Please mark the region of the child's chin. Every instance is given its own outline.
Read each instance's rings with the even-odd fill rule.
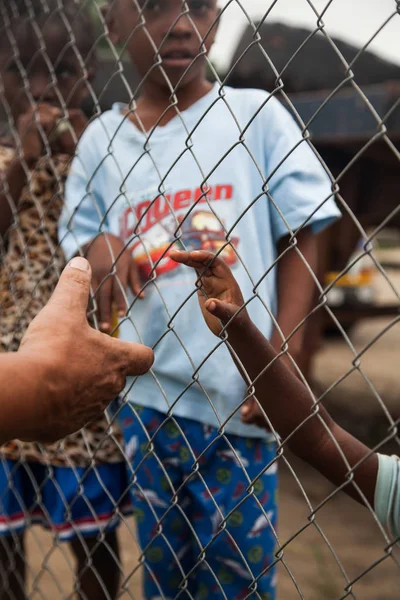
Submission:
[[[193,67],[187,71],[187,67],[184,68],[177,66],[165,68],[167,67],[163,66],[163,71],[161,68],[154,72],[154,80],[162,87],[169,86],[165,76],[166,75],[171,86],[175,88],[177,85],[180,89],[193,81],[201,76],[201,73],[198,67],[194,70]]]

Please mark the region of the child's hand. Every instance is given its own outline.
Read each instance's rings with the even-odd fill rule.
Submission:
[[[234,324],[243,326],[245,321],[250,319],[244,305],[243,297],[239,287],[229,268],[222,259],[207,251],[195,251],[189,252],[171,251],[169,255],[176,262],[184,264],[195,269],[199,276],[199,285],[198,297],[201,310],[204,318],[209,328],[216,336],[220,335],[223,325],[226,325],[235,315]]]
[[[254,397],[249,397],[243,405],[241,409],[241,419],[243,423],[254,425],[261,427],[270,431],[264,412]]]
[[[92,284],[98,308],[99,327],[102,331],[110,332],[112,325],[112,308],[115,303],[119,317],[126,314],[126,303],[123,292],[129,286],[134,294],[141,298],[145,297],[136,264],[132,257],[131,253],[122,240],[116,236],[109,234],[94,239],[87,249],[86,256],[92,268]]]
[[[203,316],[209,328],[215,335],[220,336],[222,325],[226,325],[234,316],[232,323],[242,328],[251,326],[250,319],[244,305],[244,300],[240,289],[229,268],[222,259],[207,251],[197,251],[189,252],[171,251],[169,255],[175,261],[194,268],[198,273],[200,286],[198,296]],[[241,410],[242,421],[249,424],[254,424],[265,428],[267,424],[265,417],[254,398],[249,398],[243,406]]]
[[[20,116],[17,122],[17,129],[20,139],[24,158],[28,165],[34,164],[40,157],[43,153],[44,145],[44,141],[42,137],[43,133],[49,139],[55,129],[57,121],[62,118],[62,111],[58,108],[46,103],[40,103],[35,110],[32,106],[27,112]]]
[[[68,109],[68,118],[61,120],[59,125],[56,128],[52,137],[51,147],[57,152],[74,155],[77,142],[86,128],[88,123],[88,120],[85,114],[79,109]]]
[[[28,165],[34,165],[44,151],[44,140],[42,136],[44,133],[53,152],[73,155],[75,153],[76,143],[79,139],[87,125],[87,118],[81,110],[77,109],[69,109],[67,118],[60,109],[47,103],[41,103],[37,105],[36,114],[34,108],[31,108],[18,119],[17,127],[21,142],[23,154]]]

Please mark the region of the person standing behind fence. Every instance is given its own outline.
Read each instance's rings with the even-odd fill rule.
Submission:
[[[0,351],[16,351],[30,322],[50,298],[64,264],[64,257],[57,240],[57,224],[63,203],[63,188],[77,139],[88,123],[79,107],[88,90],[79,57],[87,61],[88,77],[92,76],[96,66],[93,51],[95,40],[93,25],[87,13],[73,0],[65,0],[60,11],[58,0],[16,0],[1,3],[2,32],[0,41],[1,97],[3,106],[14,125],[14,138],[3,137],[0,148],[2,190],[0,194],[2,254],[0,268]],[[131,511],[130,500],[122,498],[127,482],[122,455],[109,433],[108,421],[104,417],[82,431],[67,438],[60,444],[41,446],[34,443],[11,442],[0,448],[0,598],[25,598],[26,561],[24,547],[24,531],[29,524],[38,522],[57,535],[59,540],[69,541],[77,564],[76,588],[80,597],[90,600],[116,597],[120,579],[118,543],[116,529],[120,519],[115,510],[127,513]],[[68,120],[64,118],[63,104],[69,108]],[[115,427],[109,431],[120,437]]]
[[[256,598],[275,599],[274,561],[277,474],[275,466],[258,478],[253,493],[247,496],[248,485],[276,455],[274,438],[253,425],[241,423],[238,409],[244,398],[245,386],[227,350],[221,346],[211,357],[215,344],[196,312],[195,278],[168,258],[168,250],[175,245],[221,251],[249,296],[256,282],[258,294],[276,315],[284,334],[288,335],[309,311],[313,289],[312,280],[297,253],[289,250],[280,261],[276,272],[263,278],[288,243],[288,233],[307,221],[307,227],[297,234],[297,245],[312,267],[315,263],[315,234],[339,216],[327,176],[290,115],[277,100],[262,91],[229,89],[208,83],[205,74],[205,56],[214,41],[218,11],[214,0],[152,0],[148,1],[116,0],[108,12],[112,40],[125,46],[143,82],[133,111],[119,103],[91,124],[80,141],[66,186],[66,202],[58,233],[67,257],[81,250],[91,262],[99,305],[99,317],[103,330],[111,329],[111,306],[115,303],[121,315],[120,332],[121,339],[141,339],[155,349],[156,360],[152,374],[136,380],[128,395],[133,407],[123,409],[126,452],[134,473],[132,488],[145,567],[144,594],[147,599],[175,597],[186,584],[191,598],[244,598],[256,588]],[[253,318],[277,348],[282,342],[261,301],[251,305]],[[289,343],[294,356],[300,348],[300,334]],[[257,418],[256,406],[251,403],[249,421]],[[218,529],[224,516],[229,515],[226,528]],[[268,197],[264,178],[268,178]]]

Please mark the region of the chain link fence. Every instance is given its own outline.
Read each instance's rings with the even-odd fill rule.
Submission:
[[[314,25],[308,31],[274,24],[275,1],[265,3],[263,16],[255,21],[249,1],[229,0],[217,11],[212,0],[114,0],[104,5],[90,0],[10,0],[1,3],[0,90],[2,120],[1,167],[1,350],[15,351],[29,322],[49,298],[68,254],[85,253],[98,261],[88,315],[94,327],[102,328],[109,317],[105,304],[114,297],[111,334],[153,345],[157,361],[148,377],[129,382],[124,396],[114,401],[103,420],[50,447],[13,441],[2,448],[0,503],[0,598],[159,598],[292,599],[397,598],[396,541],[384,530],[371,506],[362,508],[342,492],[353,485],[356,467],[348,467],[345,482],[335,486],[326,483],[288,451],[289,440],[274,431],[267,436],[240,424],[240,409],[253,394],[258,377],[241,380],[225,347],[230,340],[213,338],[202,321],[196,298],[198,281],[167,257],[171,248],[207,250],[222,256],[240,281],[251,316],[284,355],[313,396],[316,417],[322,404],[377,452],[398,452],[395,367],[399,300],[398,188],[399,168],[399,68],[369,53],[371,44],[399,19],[397,3],[393,1],[362,48],[352,48],[331,35],[325,21],[336,2],[302,2]],[[207,53],[217,29],[234,10],[247,27],[226,72],[222,73]],[[280,301],[302,307],[302,292],[310,301],[295,323],[279,322]],[[194,100],[180,90],[188,89],[204,67],[210,82]],[[301,277],[284,281],[283,269],[291,256]],[[303,242],[312,229],[319,234],[312,253]],[[337,333],[316,357],[326,331]],[[122,266],[128,250],[139,269]],[[282,477],[277,512],[277,468]],[[119,232],[122,246],[106,234]],[[335,224],[335,201],[343,216]],[[141,73],[149,55],[153,65]],[[108,112],[114,102],[128,103]],[[129,61],[136,54],[138,69]]]

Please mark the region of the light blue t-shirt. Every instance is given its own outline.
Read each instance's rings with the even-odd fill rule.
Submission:
[[[272,324],[268,311],[276,312],[276,274],[272,267],[277,254],[276,241],[308,221],[316,233],[339,216],[326,173],[288,112],[275,98],[260,90],[236,90],[215,85],[210,92],[167,124],[145,135],[121,113],[124,107],[116,105],[93,122],[81,139],[66,187],[66,203],[60,225],[60,240],[68,258],[100,232],[110,232],[123,238],[128,244],[144,278],[153,278],[145,290],[146,298],[135,302],[120,327],[120,338],[133,341],[139,340],[155,348],[155,363],[151,373],[136,380],[130,392],[131,401],[165,412],[171,409],[175,414],[218,427],[228,419],[225,431],[251,437],[265,435],[258,427],[241,424],[238,408],[245,395],[246,387],[228,351],[208,330],[201,315],[195,293],[195,275],[191,269],[176,265],[163,254],[177,235],[188,249],[208,249],[215,252],[230,240],[222,255],[232,268],[246,299],[258,294],[249,307],[250,315],[265,335],[270,337]],[[128,291],[129,304],[134,300]]]

